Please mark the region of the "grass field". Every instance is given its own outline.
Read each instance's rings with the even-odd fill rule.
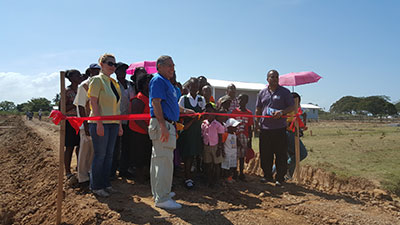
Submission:
[[[400,196],[400,127],[390,126],[388,124],[370,123],[344,122],[331,122],[316,122],[307,124],[309,128],[304,134],[303,141],[308,151],[308,157],[302,163],[325,169],[343,178],[353,176],[363,177],[373,181],[379,182],[383,187],[395,193]],[[258,151],[258,139],[254,139],[253,144],[255,151]],[[312,136],[310,135],[312,130]]]

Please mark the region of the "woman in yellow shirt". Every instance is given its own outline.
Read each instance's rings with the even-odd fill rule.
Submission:
[[[104,197],[108,197],[110,193],[115,192],[115,190],[111,187],[110,178],[113,154],[115,144],[117,135],[122,135],[123,131],[120,121],[116,120],[111,121],[89,121],[89,129],[92,140],[94,151],[94,157],[92,163],[90,181],[90,186],[94,194]],[[99,75],[93,77],[89,85],[88,96],[90,98],[91,108],[90,116],[101,116],[120,115],[120,105],[121,93],[119,85],[114,79],[110,77],[112,73],[114,73],[116,65],[115,57],[110,54],[104,54],[99,59],[101,70]]]

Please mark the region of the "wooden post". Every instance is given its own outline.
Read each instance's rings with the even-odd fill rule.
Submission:
[[[296,174],[295,174],[297,182],[299,183],[300,181],[300,149],[299,124],[296,118],[295,123],[295,130],[296,128],[295,135],[295,151],[296,169],[295,167]],[[296,114],[299,107],[299,99],[297,98],[293,99],[295,100],[296,112],[295,110]]]
[[[57,203],[57,210],[56,223],[57,225],[61,224],[62,208],[62,201],[64,197],[63,190],[64,168],[64,154],[65,138],[65,134],[66,120],[61,120],[60,128],[59,157],[59,169],[58,182]],[[65,72],[61,70],[60,75],[60,89],[61,97],[59,107],[60,105],[60,111],[61,111],[64,116],[66,112],[66,107],[65,102],[66,104],[65,87]]]

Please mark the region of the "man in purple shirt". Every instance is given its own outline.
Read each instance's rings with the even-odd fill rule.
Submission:
[[[274,154],[276,158],[275,161],[277,172],[275,179],[276,181],[276,185],[280,186],[284,181],[284,177],[287,171],[287,150],[286,127],[286,118],[282,118],[282,116],[295,110],[294,100],[289,90],[279,85],[279,73],[275,70],[270,70],[267,75],[268,86],[258,93],[256,105],[256,115],[271,116],[273,118],[266,118],[256,119],[256,129],[260,129],[259,147],[260,153],[261,166],[265,176],[260,180],[263,182],[273,182],[273,177],[272,170]]]

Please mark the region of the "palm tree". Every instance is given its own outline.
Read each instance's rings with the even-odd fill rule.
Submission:
[[[52,100],[55,106],[58,106],[60,101],[60,94],[57,93],[56,95]]]

